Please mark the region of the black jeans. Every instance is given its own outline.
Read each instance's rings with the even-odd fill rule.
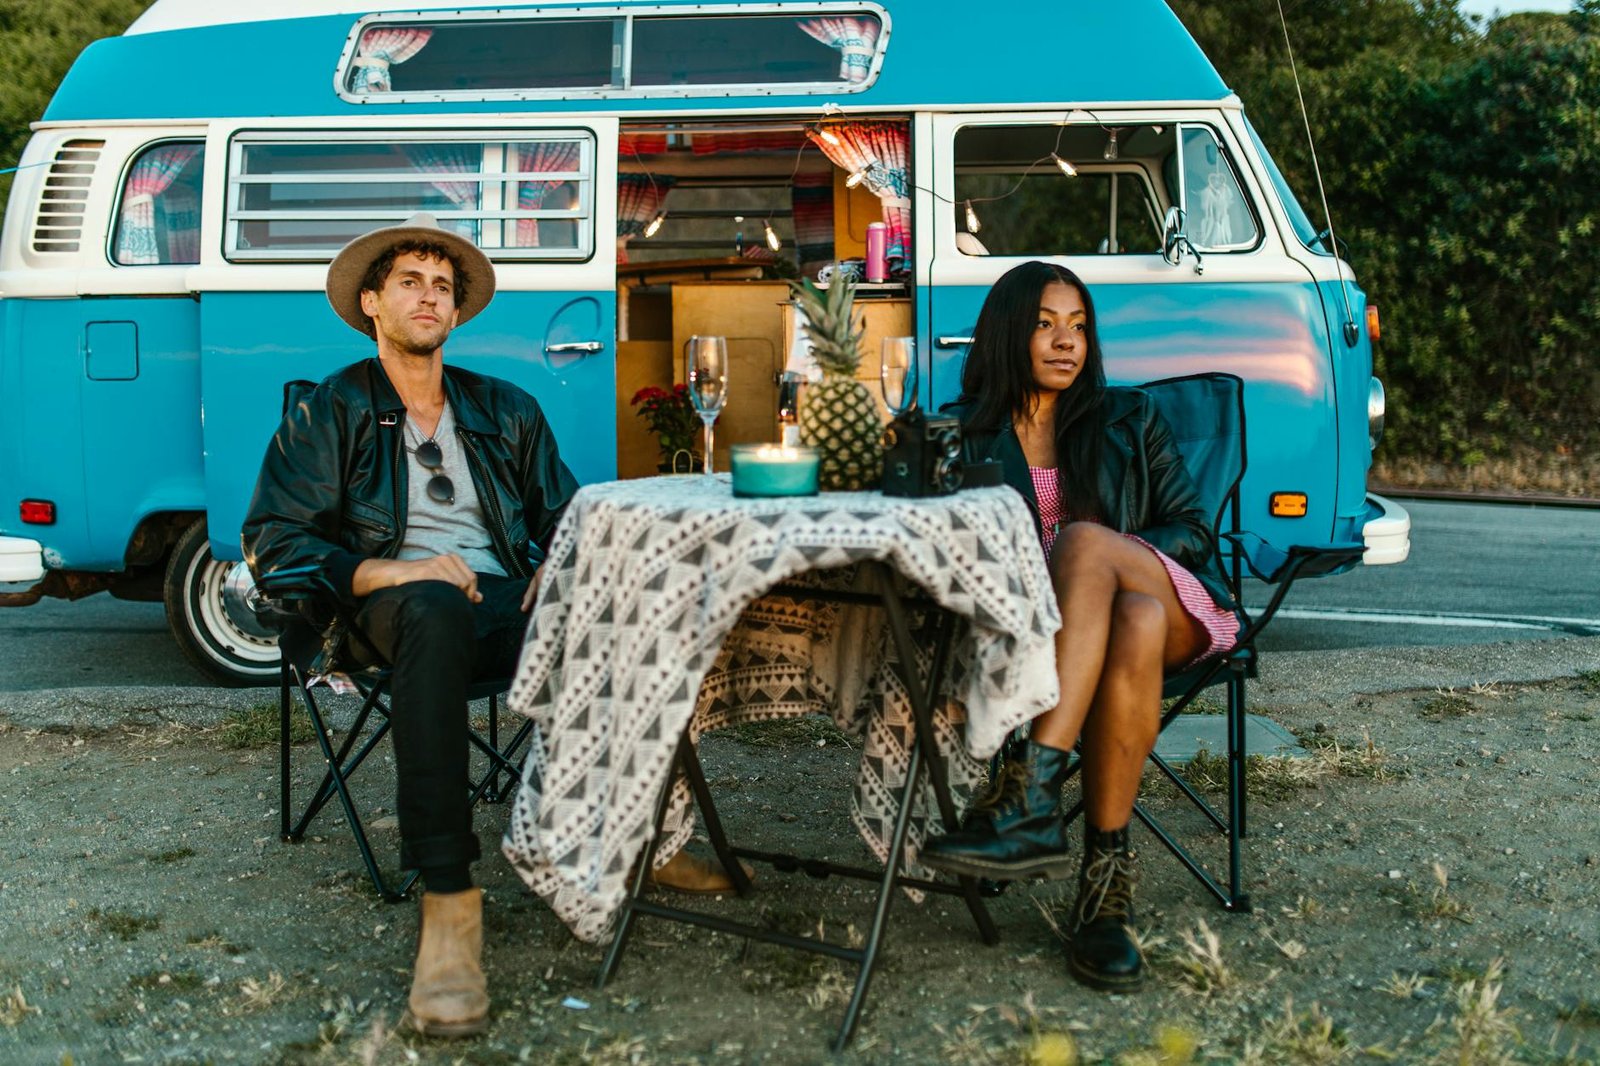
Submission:
[[[469,768],[467,690],[471,681],[512,676],[522,644],[527,617],[519,608],[526,580],[478,575],[482,603],[472,604],[461,590],[443,581],[422,581],[379,590],[366,599],[356,621],[372,649],[394,668],[390,685],[392,734],[397,772],[397,806],[403,868],[463,867],[481,856],[468,801]]]

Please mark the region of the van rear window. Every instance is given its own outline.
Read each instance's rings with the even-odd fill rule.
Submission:
[[[586,132],[564,131],[543,136],[521,132],[505,138],[440,134],[400,138],[392,132],[317,137],[271,133],[241,134],[231,145],[227,253],[232,260],[328,260],[352,238],[377,227],[399,222],[417,211],[427,211],[499,260],[571,260],[588,258],[593,249],[594,137]]]
[[[678,8],[634,8],[622,13],[574,18],[570,13],[462,12],[372,16],[357,23],[347,40],[338,78],[339,92],[347,99],[362,103],[632,95],[700,95],[724,92],[836,93],[864,88],[875,78],[887,40],[886,17],[879,8],[842,8],[805,4],[793,12],[749,14],[748,9],[697,4],[691,15]]]

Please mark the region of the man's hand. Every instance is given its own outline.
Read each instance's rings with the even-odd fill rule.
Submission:
[[[360,563],[354,572],[352,590],[356,596],[366,596],[379,589],[427,580],[443,581],[460,588],[472,604],[482,602],[482,597],[477,588],[477,575],[458,554],[450,553],[416,560],[367,559]]]
[[[529,612],[535,603],[543,572],[543,564],[542,562],[535,572],[525,592],[521,605],[521,610],[525,613]]]

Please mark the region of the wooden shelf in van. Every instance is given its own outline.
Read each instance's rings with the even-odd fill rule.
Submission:
[[[617,266],[619,282],[641,285],[687,281],[740,280],[761,279],[765,272],[762,262],[739,257],[671,260],[621,264]]]

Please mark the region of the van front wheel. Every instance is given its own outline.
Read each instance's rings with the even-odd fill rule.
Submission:
[[[276,634],[257,621],[248,601],[253,585],[246,564],[216,560],[210,551],[206,519],[202,517],[189,526],[179,538],[168,561],[163,588],[167,622],[181,651],[194,666],[217,683],[230,686],[263,685],[278,677],[279,655]]]

